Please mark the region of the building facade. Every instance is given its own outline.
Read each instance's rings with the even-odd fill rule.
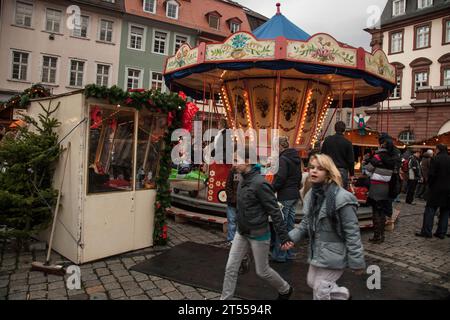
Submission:
[[[372,36],[372,50],[382,49],[386,52],[391,63],[396,66],[398,83],[389,100],[380,105],[366,110],[367,114],[371,116],[368,126],[381,131],[388,131],[392,135],[406,143],[425,139],[450,130],[450,0],[389,0],[383,12],[379,29],[366,29]]]
[[[118,74],[123,8],[123,0],[100,1],[102,0],[79,1],[3,0],[1,8],[0,49],[0,90],[1,94],[0,101],[5,100],[14,93],[21,92],[36,83],[41,83],[50,88],[54,94],[58,94],[82,88],[87,84],[92,83],[110,86],[117,83]],[[79,19],[75,18],[79,7]]]
[[[250,19],[254,27],[259,26],[258,21],[265,21],[263,17],[246,8],[234,2],[218,0],[125,0],[125,14],[122,27],[118,85],[124,89],[147,88],[166,90],[162,73],[167,57],[174,55],[180,46],[184,43],[194,46],[201,42],[221,41],[236,31],[252,31]]]

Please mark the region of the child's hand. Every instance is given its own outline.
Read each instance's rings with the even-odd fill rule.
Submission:
[[[292,249],[294,247],[294,243],[292,241],[288,241],[282,245],[281,248],[282,250],[286,251]]]

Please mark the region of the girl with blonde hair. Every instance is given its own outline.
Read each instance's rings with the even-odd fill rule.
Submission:
[[[342,188],[342,178],[332,159],[326,155],[316,154],[311,157],[309,164],[309,177],[305,183],[304,194],[303,218],[300,226],[289,232],[289,236],[292,241],[284,244],[282,248],[286,251],[294,246],[294,242],[298,242],[308,236],[310,240],[308,261],[310,265],[307,278],[307,283],[313,290],[313,300],[346,300],[350,298],[350,293],[347,288],[338,286],[336,282],[342,275],[347,267],[354,270],[360,276],[365,268],[365,262],[357,215],[358,202],[354,195]]]

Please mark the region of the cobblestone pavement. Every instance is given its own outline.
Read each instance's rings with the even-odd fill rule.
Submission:
[[[0,300],[36,299],[65,300],[97,299],[168,300],[189,299],[187,300],[219,299],[219,293],[184,285],[154,276],[150,276],[129,270],[132,266],[154,256],[171,247],[187,241],[217,245],[223,245],[225,238],[219,227],[195,224],[176,224],[169,219],[169,232],[170,240],[168,246],[149,248],[82,265],[82,290],[66,290],[66,277],[51,275],[46,276],[40,272],[30,272],[30,265],[33,260],[45,261],[45,250],[16,253],[11,243],[0,244]],[[413,233],[420,229],[424,204],[419,202],[416,206],[400,204],[401,213],[393,232],[387,232],[385,244],[377,245],[370,244],[368,240],[371,235],[370,230],[363,231],[362,235],[368,264],[377,264],[382,269],[382,277],[390,277],[420,283],[426,283],[441,286],[450,290],[450,237],[444,240],[416,238]],[[306,259],[306,242],[297,247],[296,259]],[[52,252],[52,262],[59,263],[70,263],[57,253]]]

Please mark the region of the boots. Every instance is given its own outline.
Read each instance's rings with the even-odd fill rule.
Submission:
[[[373,211],[373,223],[374,235],[373,237],[369,239],[369,242],[376,244],[380,244],[380,243],[384,242],[384,233],[386,218],[384,215],[374,208]]]

